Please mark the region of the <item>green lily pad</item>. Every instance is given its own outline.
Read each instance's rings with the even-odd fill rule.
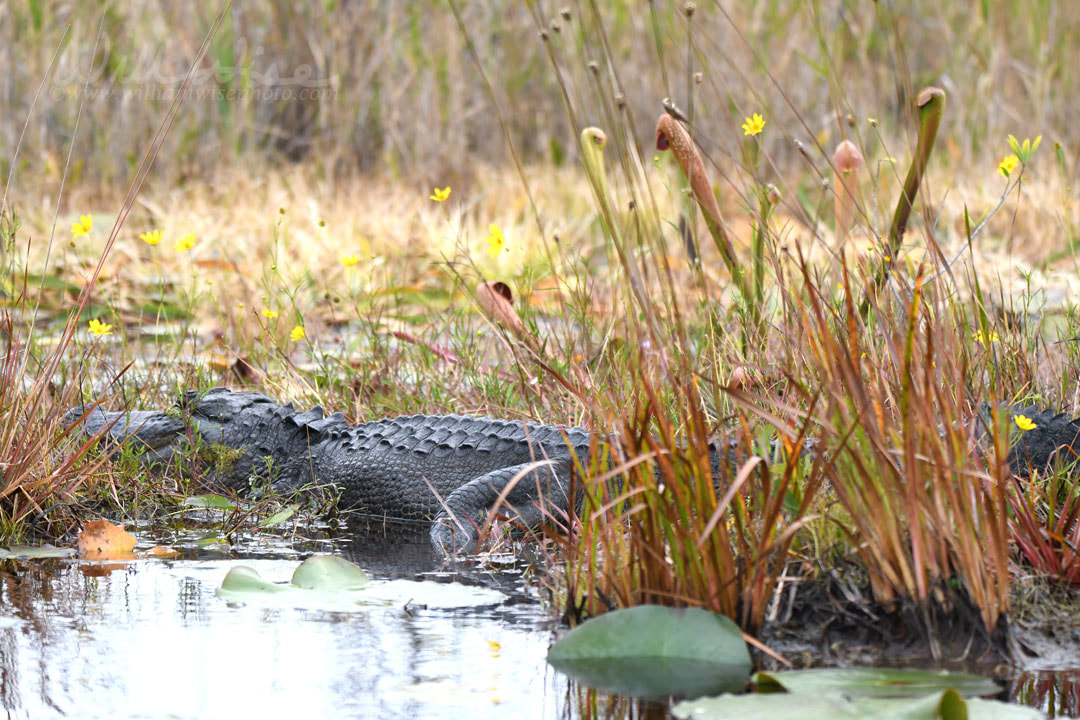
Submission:
[[[749,674],[751,665],[749,653],[740,630],[729,618],[700,609],[677,609],[651,605],[646,605],[608,613],[585,623],[569,632],[552,647],[548,654],[548,662],[583,685],[642,697],[693,696],[743,689]]]
[[[357,566],[339,557],[325,555],[309,557],[297,568],[292,577],[291,585],[299,588],[329,592],[357,590],[368,584],[368,576]]]
[[[10,546],[5,549],[0,547],[0,559],[33,559],[66,558],[74,555],[74,548],[55,547],[50,545],[42,546]]]
[[[254,569],[244,566],[238,566],[230,569],[217,592],[218,596],[224,599],[242,599],[253,594],[269,594],[274,595],[289,592],[295,589],[291,586],[278,584],[262,578]]]
[[[978,698],[969,698],[965,700],[968,710],[968,719],[973,720],[1044,720],[1045,715],[1036,709],[1002,702],[1001,701]]]
[[[968,697],[994,695],[1002,690],[997,683],[978,675],[939,670],[872,668],[819,668],[804,670],[769,673],[759,672],[754,675],[753,682],[760,692],[822,693],[835,692],[851,697],[874,697],[878,698],[921,697],[937,691],[951,688]]]
[[[238,506],[233,500],[219,495],[211,494],[191,496],[184,499],[183,505],[187,507],[202,508],[209,508],[231,510],[236,509]]]
[[[452,583],[422,582],[399,580],[385,582],[371,581],[359,567],[343,559],[332,556],[312,556],[296,568],[289,583],[279,583],[265,578],[252,568],[241,566],[231,569],[216,594],[226,601],[247,604],[313,608],[345,612],[353,612],[376,606],[422,606],[432,608],[448,608],[469,607],[502,603],[507,597],[495,590]]]
[[[788,717],[804,720],[864,720],[869,717],[878,720],[1034,720],[1044,716],[1035,709],[975,698],[966,700],[957,691],[949,689],[915,698],[850,697],[838,692],[814,693],[774,693],[738,695],[724,695],[681,702],[671,708],[672,715],[679,719],[709,720],[771,720]]]

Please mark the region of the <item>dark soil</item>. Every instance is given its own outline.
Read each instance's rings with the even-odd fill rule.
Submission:
[[[1057,669],[1075,667],[1080,660],[1080,593],[1035,580],[1019,579],[1014,584],[1011,611],[992,632],[987,632],[977,609],[964,592],[944,586],[935,588],[933,600],[925,603],[897,602],[888,607],[874,600],[866,576],[855,568],[838,568],[817,579],[793,582],[779,592],[759,639],[798,667],[824,666],[917,665],[962,669],[1005,676],[1018,669]],[[776,660],[761,652],[756,659],[762,669],[784,669]]]

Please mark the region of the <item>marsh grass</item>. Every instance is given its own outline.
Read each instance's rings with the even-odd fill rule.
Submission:
[[[712,302],[727,300],[730,311],[717,312],[708,301],[695,306],[673,280],[672,254],[662,231],[628,233],[625,228],[663,228],[628,112],[620,64],[607,43],[609,25],[593,5],[582,21],[577,50],[560,55],[555,23],[537,13],[537,27],[563,89],[567,115],[576,124],[595,100],[605,127],[581,130],[582,155],[605,236],[623,272],[626,301],[641,314],[627,329],[637,346],[663,348],[655,362],[629,361],[629,383],[637,392],[633,410],[598,412],[623,440],[625,485],[617,498],[598,497],[588,504],[567,563],[566,609],[575,618],[612,607],[653,601],[709,607],[738,619],[750,631],[760,629],[777,584],[793,555],[813,546],[798,534],[821,514],[840,529],[842,545],[857,554],[870,579],[873,598],[887,607],[912,601],[926,614],[969,602],[978,609],[986,631],[993,631],[1009,609],[1011,544],[1007,429],[980,427],[974,416],[980,398],[1000,399],[1008,388],[1025,387],[1027,363],[999,356],[998,325],[976,271],[966,264],[959,278],[944,250],[927,171],[945,107],[945,93],[935,87],[909,93],[913,141],[906,179],[896,172],[869,192],[825,184],[816,208],[807,207],[800,184],[784,183],[771,147],[755,137],[743,140],[738,155],[720,160],[698,146],[725,144],[705,131],[731,114],[732,96],[699,82],[726,74],[714,65],[722,62],[746,79],[725,48],[700,54],[691,4],[684,7],[686,42],[703,73],[687,75],[689,112],[666,100],[656,131],[657,150],[672,149],[687,190],[705,223],[727,276],[699,273],[696,284]],[[808,224],[814,236],[828,231],[822,209],[851,204],[871,252],[851,260],[843,247],[828,248],[825,257],[787,249],[788,241],[771,212],[783,194],[765,184],[772,175],[781,189],[795,187],[798,204],[787,211]],[[770,469],[756,456],[763,448],[744,430],[733,468],[709,467],[706,439],[730,401],[772,428],[793,453]],[[975,239],[1020,183],[1034,152],[1010,139],[1014,156],[1003,197],[974,223],[964,207],[962,240],[970,254]],[[732,387],[705,398],[696,391],[699,377],[721,390],[732,358],[775,379],[759,392]],[[748,215],[749,243],[734,243],[720,208],[729,189],[741,200],[735,214]],[[601,158],[609,138],[622,173],[618,183],[608,183]],[[817,138],[813,150],[799,145],[813,172],[828,162]],[[903,44],[896,43],[898,85],[910,89]],[[740,342],[687,342],[703,325],[715,337],[738,337]],[[913,244],[907,229],[919,200],[922,238]],[[807,437],[815,438],[811,471],[798,471]],[[631,214],[620,219],[613,196],[620,190],[631,198]],[[602,53],[605,76],[580,52],[583,45]],[[883,218],[881,192],[898,193],[894,211]],[[837,108],[848,102],[842,86],[831,84]],[[583,98],[590,70],[597,96]],[[760,122],[746,120],[746,136],[761,132]],[[842,134],[860,124],[837,116]],[[722,362],[706,352],[720,345],[727,356]],[[828,38],[816,27],[826,65]],[[773,281],[769,299],[764,293],[766,271]],[[719,188],[710,182],[711,171],[725,179]],[[759,70],[775,85],[775,76],[766,65]],[[1067,505],[1061,521],[1073,528]],[[860,152],[873,155],[862,136]],[[795,124],[807,125],[794,107]]]
[[[121,463],[108,471],[59,425],[63,410],[87,400],[118,406],[167,407],[181,390],[225,383],[346,412],[353,421],[411,412],[466,412],[589,426],[615,446],[575,474],[588,499],[580,513],[552,520],[568,532],[552,536],[553,584],[572,619],[643,601],[711,607],[758,631],[784,579],[857,556],[879,602],[950,605],[952,587],[976,604],[989,630],[1008,609],[1017,542],[1030,567],[1071,578],[1075,505],[1045,480],[1017,485],[1003,467],[1009,433],[996,426],[980,446],[972,419],[978,404],[1024,396],[1064,410],[1075,407],[1079,331],[1067,303],[1043,311],[1053,283],[1071,298],[1076,221],[1068,109],[1046,99],[1079,83],[1066,34],[1080,19],[1071,7],[1039,4],[1019,31],[1008,15],[1022,4],[936,5],[915,33],[893,9],[837,3],[710,5],[580,2],[550,17],[537,4],[456,3],[420,18],[417,3],[306,5],[245,2],[205,44],[214,71],[192,82],[240,93],[236,102],[195,97],[139,165],[132,142],[163,126],[161,104],[136,104],[113,124],[108,92],[85,97],[94,143],[76,137],[75,163],[65,174],[54,134],[35,133],[20,155],[12,200],[24,213],[22,230],[5,224],[7,351],[2,411],[6,517],[20,527],[60,499],[92,496],[119,508],[191,495],[190,466],[163,483]],[[113,7],[104,20],[116,42],[95,58],[94,89],[123,89],[140,62],[124,37],[155,37],[163,62],[191,64],[197,45],[182,35],[165,42],[162,27],[210,27],[204,3],[142,13]],[[250,85],[262,62],[244,48],[251,27],[265,27],[266,57],[315,67],[317,80],[334,78],[336,96],[306,105],[257,101]],[[77,20],[58,62],[69,70],[89,54],[85,23],[59,2],[6,10],[43,48],[66,11]],[[122,216],[110,232],[61,242],[44,265],[54,209],[44,183],[71,178],[60,218]],[[1067,143],[1055,146],[1056,175],[1030,157],[1007,178],[995,173],[1008,134],[1051,133]],[[952,84],[935,143],[920,145],[918,88],[943,76],[985,79]],[[658,118],[686,131],[692,164],[653,149]],[[851,139],[867,166],[840,184],[827,158],[840,138]],[[943,35],[984,51],[939,58]],[[742,136],[739,123],[756,111],[766,118],[760,136]],[[96,341],[85,330],[90,317],[114,325],[114,335]],[[492,224],[507,238],[506,251],[487,253]],[[110,188],[133,170],[137,181],[125,197]],[[1017,58],[1046,58],[1029,74],[1015,69]],[[72,109],[61,101],[51,111],[64,127]],[[165,235],[155,247],[138,238],[152,229]],[[450,197],[430,201],[431,188],[450,185]],[[173,244],[189,232],[196,242],[185,251]],[[835,207],[852,214],[838,233]],[[45,72],[34,52],[27,75]]]

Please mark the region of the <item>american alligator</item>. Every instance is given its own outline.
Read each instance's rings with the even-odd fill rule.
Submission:
[[[146,464],[166,463],[176,454],[189,452],[192,445],[217,451],[211,480],[236,491],[248,491],[254,484],[269,482],[276,491],[294,491],[311,483],[336,485],[340,492],[340,505],[371,515],[397,520],[431,522],[430,535],[434,546],[444,553],[473,551],[478,530],[505,491],[504,506],[527,527],[540,527],[548,512],[557,518],[567,510],[575,455],[583,465],[588,463],[591,436],[587,429],[454,415],[418,415],[379,420],[350,426],[339,412],[326,417],[321,407],[302,412],[257,393],[215,388],[202,395],[188,391],[175,409],[164,411],[109,412],[100,408],[75,408],[67,413],[68,425],[81,421],[89,434],[106,433],[111,442],[133,441]],[[1027,416],[1037,427],[1022,434],[1009,453],[1010,467],[1019,474],[1049,468],[1057,457],[1068,463],[1080,453],[1080,421],[1049,411],[1017,407],[1014,412]],[[720,477],[720,463],[732,458],[731,450],[710,446],[713,476]]]
[[[256,483],[268,481],[275,491],[289,492],[314,483],[338,487],[340,506],[390,520],[431,522],[431,541],[442,553],[473,551],[478,531],[503,492],[505,507],[527,527],[540,527],[547,511],[557,517],[567,509],[574,458],[588,464],[591,434],[581,427],[562,427],[456,415],[413,415],[349,426],[340,412],[325,417],[321,406],[302,412],[257,393],[215,388],[202,395],[188,391],[177,407],[168,411],[109,412],[99,408],[75,408],[67,413],[68,425],[81,420],[88,434],[107,433],[112,442],[134,441],[146,465],[162,464],[198,445],[215,458],[212,481],[238,492],[248,491]]]

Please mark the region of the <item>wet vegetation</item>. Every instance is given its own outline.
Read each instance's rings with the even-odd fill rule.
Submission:
[[[541,3],[189,3],[152,8],[36,1],[0,9],[10,81],[0,143],[0,337],[0,529],[8,541],[65,540],[87,519],[169,523],[190,507],[220,511],[215,543],[311,517],[336,517],[331,493],[238,503],[203,485],[204,468],[229,458],[211,447],[150,475],[128,448],[106,447],[66,426],[65,411],[80,405],[168,407],[180,391],[229,384],[364,420],[402,413],[458,412],[590,427],[614,442],[619,460],[578,469],[584,505],[525,543],[555,613],[571,624],[646,603],[709,610],[731,617],[756,649],[755,663],[779,668],[821,627],[853,625],[841,642],[890,643],[939,662],[966,654],[1000,662],[1037,630],[1058,627],[1059,659],[1080,641],[1069,607],[1080,576],[1080,503],[1068,448],[1048,467],[1010,467],[1008,450],[1038,425],[1014,404],[1078,415],[1080,322],[1076,315],[1076,126],[1068,120],[1080,87],[1074,44],[1080,10],[1066,3],[855,3],[571,2],[557,9]],[[721,437],[733,460],[711,476],[709,438]],[[825,640],[804,663],[851,661]],[[488,547],[511,544],[497,521]]]

